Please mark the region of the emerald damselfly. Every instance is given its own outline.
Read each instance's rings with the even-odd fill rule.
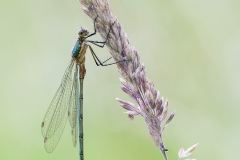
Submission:
[[[72,58],[65,72],[60,85],[52,100],[43,120],[41,126],[42,134],[44,138],[44,142],[45,150],[49,153],[53,152],[57,145],[60,139],[68,118],[72,131],[72,142],[75,147],[79,139],[79,152],[80,160],[84,160],[83,133],[83,81],[86,73],[85,64],[85,56],[87,48],[89,48],[95,62],[97,66],[105,66],[125,61],[125,60],[118,61],[113,63],[106,63],[111,57],[106,60],[101,62],[94,52],[92,48],[88,43],[91,43],[99,47],[103,48],[106,43],[108,39],[111,28],[114,23],[110,25],[109,30],[107,34],[106,40],[102,42],[88,40],[86,39],[96,34],[96,24],[97,16],[94,21],[94,32],[90,34],[87,29],[81,28],[78,34],[78,39],[76,43],[72,52]]]

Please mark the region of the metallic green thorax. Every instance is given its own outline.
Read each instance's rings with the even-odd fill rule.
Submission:
[[[72,51],[72,55],[76,58],[77,58],[79,54],[81,49],[81,45],[79,40],[78,39]]]

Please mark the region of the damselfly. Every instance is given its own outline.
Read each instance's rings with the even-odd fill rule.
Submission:
[[[65,72],[60,85],[50,105],[42,122],[41,126],[42,134],[44,138],[44,145],[47,152],[51,153],[56,147],[60,139],[64,129],[67,120],[68,118],[72,131],[72,141],[74,146],[76,146],[78,137],[79,137],[79,150],[80,160],[84,160],[83,147],[83,82],[86,71],[85,66],[85,56],[87,48],[89,47],[94,60],[97,66],[105,66],[125,61],[127,60],[118,61],[113,63],[106,63],[110,58],[102,62],[99,59],[94,52],[92,48],[88,43],[91,43],[99,47],[104,47],[108,39],[111,28],[114,23],[110,25],[109,30],[107,34],[106,40],[102,42],[88,40],[86,39],[96,34],[96,24],[97,16],[94,21],[94,32],[90,34],[87,29],[81,28],[78,34],[78,39],[72,52],[72,58]]]

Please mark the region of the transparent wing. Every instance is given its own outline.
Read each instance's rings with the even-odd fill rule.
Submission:
[[[64,129],[66,123],[67,117],[68,104],[70,96],[72,85],[73,84],[72,79],[72,71],[74,64],[72,60],[69,64],[69,65],[64,74],[61,84],[58,89],[47,111],[42,123],[42,134],[44,138],[44,142],[46,151],[50,153],[51,152],[55,149],[60,139]]]
[[[72,131],[72,138],[73,146],[76,147],[77,141],[77,137],[78,129],[77,125],[78,115],[78,103],[79,93],[79,89],[78,72],[78,66],[76,65],[73,78],[73,82],[71,96],[69,103],[68,117],[70,125],[71,125]]]
[[[72,127],[72,138],[73,146],[76,147],[78,134],[78,128],[76,125],[73,129]]]

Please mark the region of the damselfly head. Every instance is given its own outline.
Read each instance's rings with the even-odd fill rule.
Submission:
[[[84,37],[88,35],[89,33],[90,32],[86,29],[81,27],[81,28],[78,33],[78,34],[80,37]]]

